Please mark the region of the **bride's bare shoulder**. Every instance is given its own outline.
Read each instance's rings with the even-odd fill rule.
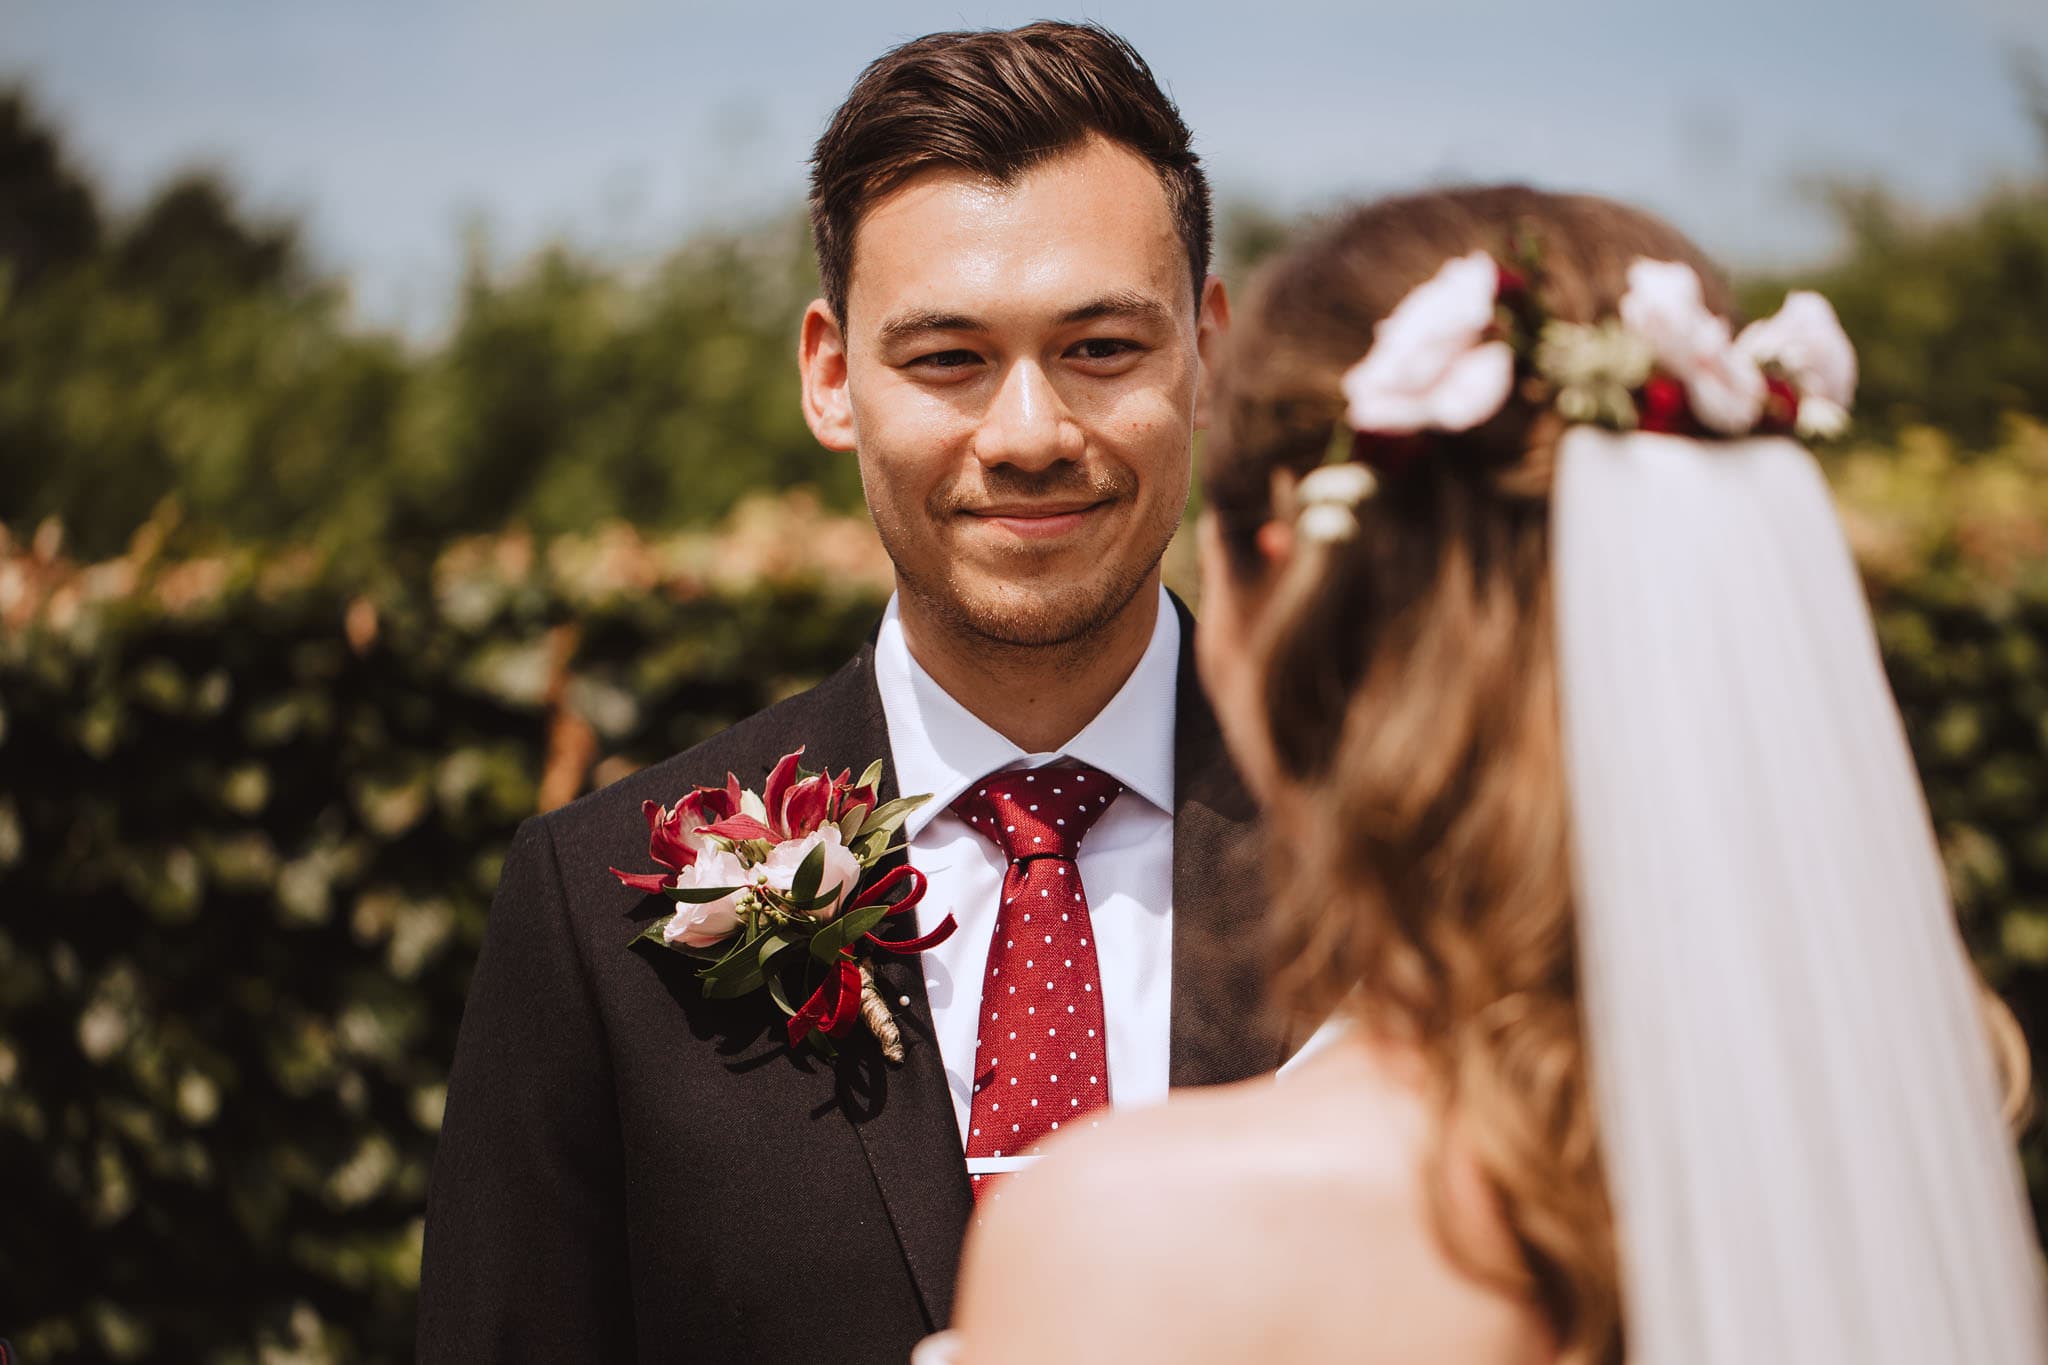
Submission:
[[[1267,1080],[1179,1096],[1163,1108],[1118,1116],[1051,1146],[1046,1160],[986,1198],[966,1256],[957,1318],[975,1365],[1054,1359],[1079,1362],[1290,1360],[1398,1361],[1451,1358],[1480,1365],[1529,1365],[1552,1358],[1547,1336],[1528,1304],[1466,1274],[1439,1245],[1421,1175],[1430,1119],[1412,1089],[1361,1048],[1346,1046],[1280,1084]],[[1506,1251],[1505,1232],[1491,1224],[1481,1199],[1453,1197],[1453,1216],[1481,1250]]]

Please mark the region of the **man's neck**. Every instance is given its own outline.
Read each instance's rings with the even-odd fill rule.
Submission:
[[[910,655],[940,687],[978,719],[1027,753],[1049,753],[1061,749],[1107,706],[1135,670],[1150,643],[1157,621],[1161,598],[1156,572],[1116,617],[1084,636],[1052,646],[1017,646],[961,634],[905,594],[899,596],[898,609]]]

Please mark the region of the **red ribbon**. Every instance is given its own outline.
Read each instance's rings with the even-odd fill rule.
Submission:
[[[858,1019],[861,988],[859,962],[844,948],[823,982],[786,1024],[790,1047],[799,1045],[814,1027],[829,1037],[843,1037]],[[905,863],[891,870],[842,910],[843,914],[882,903],[888,892],[907,879],[912,883],[910,889],[887,910],[884,920],[906,913],[921,901],[929,886],[924,874]],[[958,926],[950,912],[930,933],[908,940],[885,940],[870,932],[863,935],[864,941],[878,949],[897,955],[913,955],[948,939]]]
[[[928,881],[922,873],[906,863],[893,869],[855,901],[854,909],[879,903],[890,889],[906,878],[913,882],[912,887],[892,905],[884,918],[889,919],[907,912],[920,903],[928,889]],[[942,922],[925,935],[906,940],[883,939],[870,932],[863,936],[866,942],[881,950],[897,955],[915,954],[943,942],[958,928],[955,918],[949,913]]]
[[[815,1028],[830,1037],[840,1037],[849,1031],[858,1015],[861,987],[859,964],[843,950],[825,980],[786,1025],[790,1044],[795,1047]]]

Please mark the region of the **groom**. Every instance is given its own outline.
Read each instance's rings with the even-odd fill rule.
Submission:
[[[977,1198],[995,1198],[1021,1147],[1101,1105],[1154,1103],[1171,1087],[1239,1080],[1280,1060],[1259,1019],[1259,884],[1249,854],[1251,811],[1192,675],[1190,617],[1160,586],[1159,562],[1185,505],[1204,380],[1227,318],[1222,286],[1207,274],[1210,199],[1184,124],[1134,51],[1098,27],[1043,23],[1012,31],[931,35],[891,52],[866,70],[816,147],[811,205],[824,296],[804,315],[799,353],[806,418],[824,446],[857,454],[870,512],[895,566],[897,589],[872,644],[817,688],[748,719],[707,743],[521,827],[510,851],[462,1024],[429,1202],[420,1303],[421,1361],[892,1362],[949,1317],[957,1256]],[[731,772],[757,791],[774,760],[801,745],[808,770],[885,766],[882,795],[933,793],[905,827],[911,862],[930,879],[919,912],[886,922],[904,939],[956,917],[954,936],[917,956],[877,955],[876,976],[903,1029],[906,1059],[893,1065],[857,1030],[832,1064],[786,1048],[780,1014],[761,996],[707,1000],[686,957],[629,941],[670,904],[621,886],[606,869],[649,867],[643,801],[668,803]]]

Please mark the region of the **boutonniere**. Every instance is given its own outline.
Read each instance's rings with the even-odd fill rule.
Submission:
[[[924,794],[878,804],[879,759],[854,783],[848,770],[836,776],[799,770],[801,748],[779,760],[760,794],[742,788],[730,773],[725,787],[699,787],[670,808],[650,799],[643,807],[650,830],[650,857],[667,871],[639,874],[609,869],[626,886],[671,898],[677,909],[636,936],[697,959],[707,997],[732,998],[763,990],[787,1018],[787,1038],[793,1048],[807,1040],[827,1056],[858,1021],[866,1024],[890,1062],[903,1061],[901,1033],[874,983],[870,962],[874,953],[913,954],[945,940],[957,927],[951,914],[927,935],[906,940],[885,940],[874,933],[884,920],[911,911],[925,895],[926,878],[906,863],[868,881],[877,863],[903,846],[892,842],[909,814],[931,798]]]

